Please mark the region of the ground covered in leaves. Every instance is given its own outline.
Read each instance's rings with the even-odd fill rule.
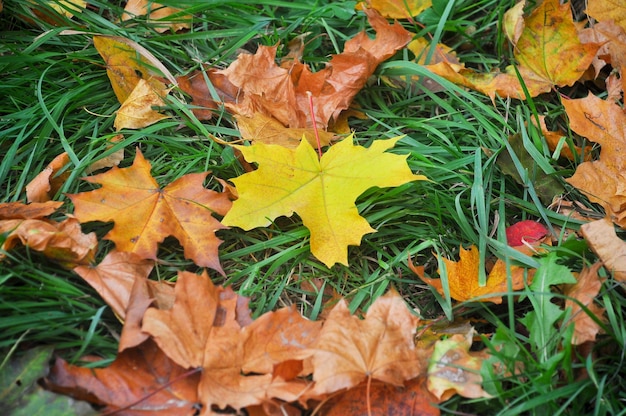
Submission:
[[[0,114],[1,184],[0,231],[0,404],[12,414],[56,414],[253,415],[626,414],[625,309],[626,256],[623,175],[626,8],[600,0],[584,2],[434,1],[200,2],[135,0],[127,2],[40,1],[0,4],[2,91]]]

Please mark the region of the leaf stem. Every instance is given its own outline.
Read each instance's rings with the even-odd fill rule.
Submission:
[[[313,99],[312,94],[310,91],[306,91],[307,95],[309,99],[309,107],[312,123],[315,136],[317,145],[318,154],[320,159],[322,158],[322,153],[321,144],[318,131],[317,126],[313,104]]]

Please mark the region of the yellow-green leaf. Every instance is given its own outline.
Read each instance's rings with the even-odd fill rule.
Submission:
[[[294,150],[275,145],[256,143],[251,146],[235,146],[250,163],[258,163],[259,169],[234,179],[239,196],[222,222],[225,226],[237,226],[246,230],[270,224],[272,220],[280,216],[290,216],[296,211],[311,234],[311,252],[329,267],[337,263],[347,264],[347,245],[359,245],[363,235],[375,231],[364,218],[359,215],[355,202],[359,195],[371,187],[395,187],[414,180],[426,180],[425,176],[413,174],[406,163],[406,157],[384,152],[394,146],[401,137],[376,141],[368,148],[352,144],[354,139],[350,136],[329,149],[321,159],[307,140],[302,140],[299,146]]]

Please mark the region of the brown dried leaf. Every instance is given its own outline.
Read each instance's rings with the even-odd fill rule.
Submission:
[[[71,162],[67,153],[63,152],[57,156],[49,163],[45,169],[41,172],[32,180],[26,186],[27,202],[43,202],[51,200],[52,198],[61,187],[69,175],[69,171],[66,171],[57,176],[56,174],[67,165]]]
[[[588,308],[590,313],[594,315],[601,320],[605,310],[593,302],[602,286],[602,280],[597,273],[602,264],[600,261],[588,268],[584,267],[577,277],[577,283],[572,285],[564,285],[564,294],[571,298],[578,300],[584,306]],[[570,299],[566,299],[565,304],[566,308],[571,307],[571,317],[569,322],[574,324],[574,333],[572,343],[576,346],[588,341],[593,342],[601,328],[591,317],[588,313],[584,311],[578,303]]]
[[[61,393],[105,407],[103,413],[113,412],[127,416],[156,415],[154,416],[192,415],[196,414],[198,405],[197,388],[199,376],[198,372],[190,373],[170,360],[152,341],[148,341],[137,347],[121,352],[110,367],[104,368],[90,368],[74,366],[58,358],[46,380],[46,388]]]
[[[425,368],[426,352],[416,350],[413,339],[419,319],[410,312],[399,294],[394,290],[379,298],[372,304],[363,320],[350,314],[345,301],[339,302],[332,310],[322,328],[318,341],[314,346],[313,366],[314,392],[318,394],[330,393],[345,388],[350,388],[360,383],[368,377],[398,386],[402,386],[404,381],[418,376]]]
[[[619,238],[616,233],[613,225],[609,219],[605,219],[594,221],[581,225],[581,233],[587,241],[590,247],[603,263],[606,269],[611,272],[616,280],[626,284],[626,242]]]

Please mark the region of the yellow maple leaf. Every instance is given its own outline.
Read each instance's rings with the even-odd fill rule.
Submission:
[[[359,215],[355,202],[358,196],[371,187],[392,187],[416,180],[426,180],[425,176],[413,174],[406,163],[406,157],[384,152],[394,146],[401,137],[376,141],[368,148],[352,144],[354,139],[350,136],[332,147],[319,159],[316,152],[307,140],[302,140],[296,150],[256,142],[251,146],[235,146],[249,163],[258,163],[258,170],[247,173],[233,180],[238,192],[239,197],[222,221],[224,225],[237,226],[245,230],[268,225],[278,216],[290,216],[296,211],[311,234],[311,252],[329,267],[337,263],[347,264],[347,245],[359,245],[363,235],[375,231],[364,218]]]
[[[424,10],[432,6],[432,0],[367,0],[357,4],[357,9],[371,8],[377,10],[384,17],[395,19],[409,19],[420,14]]]
[[[446,267],[450,296],[457,301],[473,301],[502,303],[502,294],[509,291],[507,276],[506,263],[500,259],[496,262],[489,275],[485,286],[479,286],[480,253],[476,246],[472,246],[468,251],[460,247],[460,258],[458,262],[446,259],[442,259]],[[440,294],[444,294],[443,285],[441,279],[429,278],[424,275],[423,267],[409,263],[410,269],[419,276],[422,280],[436,289]],[[511,290],[517,290],[524,287],[524,268],[516,266],[510,266],[511,281]],[[532,270],[528,272],[528,279],[530,279]]]

